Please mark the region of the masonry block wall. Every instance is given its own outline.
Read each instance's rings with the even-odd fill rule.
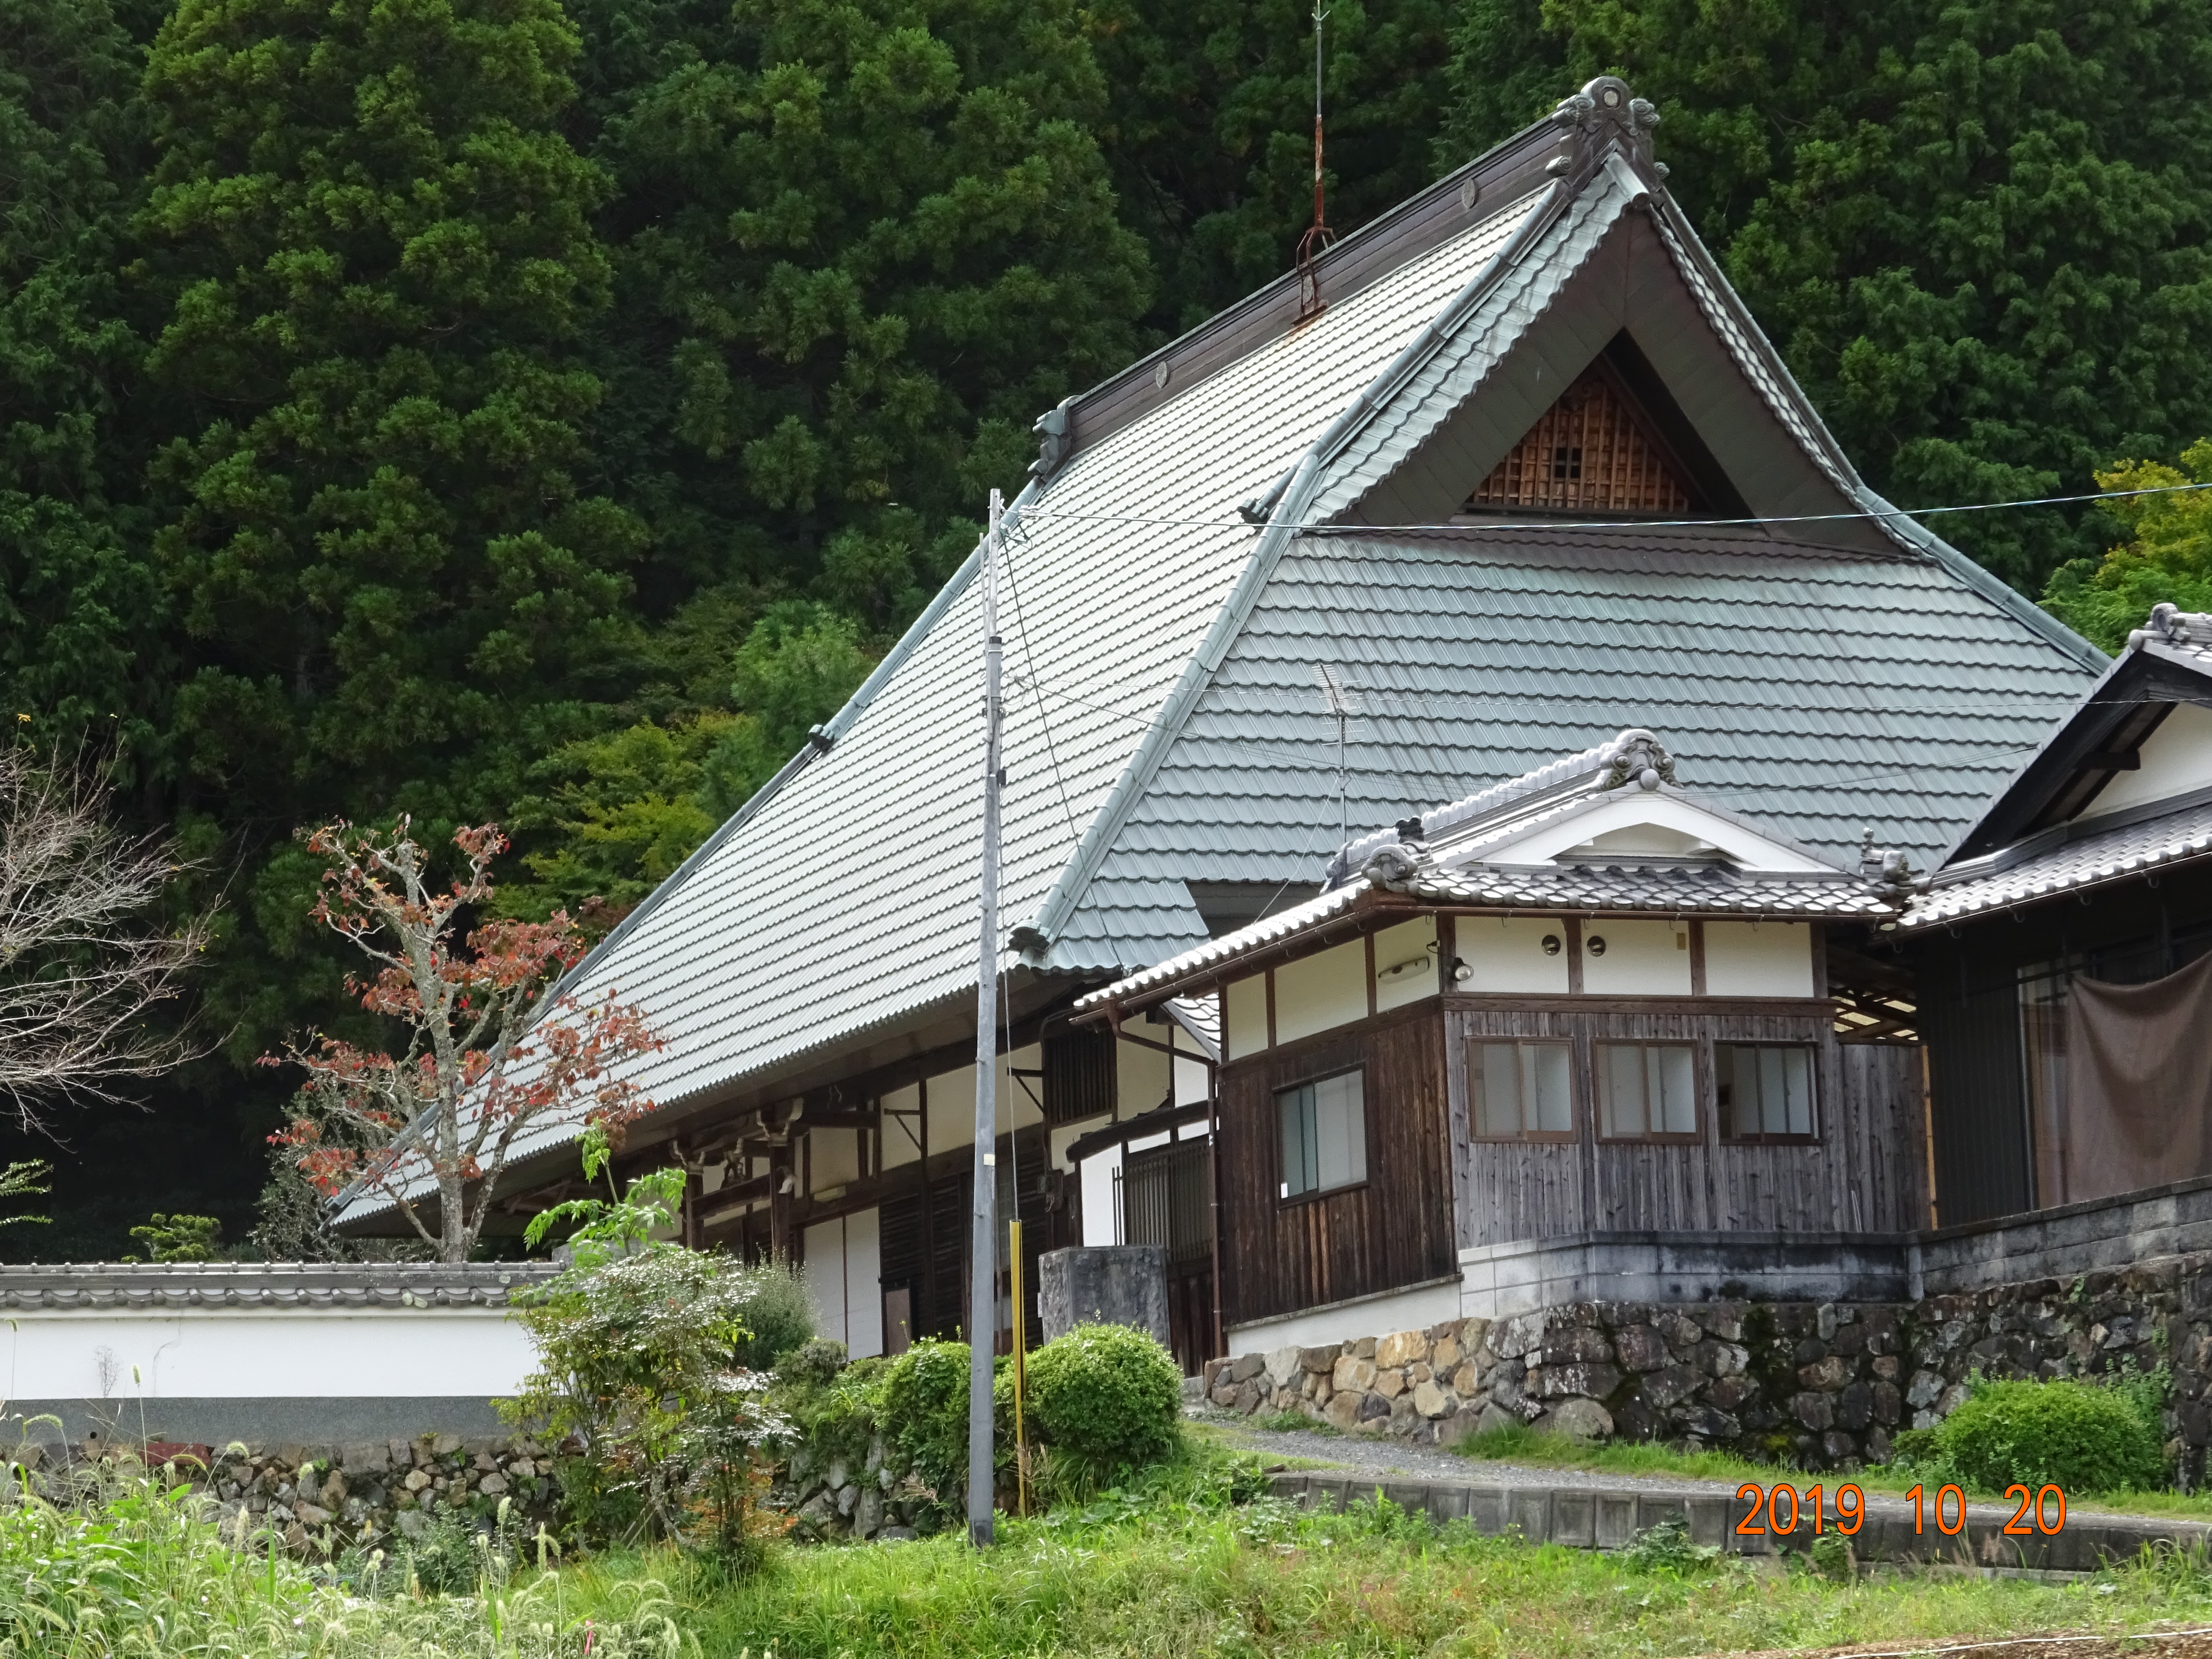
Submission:
[[[1444,1445],[1513,1422],[1586,1437],[1661,1441],[1842,1470],[1886,1459],[1900,1428],[1933,1426],[1966,1398],[1969,1378],[2156,1374],[2167,1382],[2166,1452],[2192,1486],[2201,1475],[2212,1422],[2212,1251],[2057,1279],[2042,1279],[1902,1303],[1581,1303],[1492,1321],[1474,1318],[1320,1347],[1287,1348],[1209,1363],[1202,1382],[1213,1405],[1248,1414],[1291,1411],[1350,1431]]]

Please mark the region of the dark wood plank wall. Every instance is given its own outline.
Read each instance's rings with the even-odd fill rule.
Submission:
[[[1881,1231],[1926,1225],[1923,1101],[1917,1048],[1838,1044],[1826,1003],[1707,1000],[1698,1007],[1596,998],[1571,1008],[1502,998],[1449,998],[1443,1015],[1458,1244],[1464,1247],[1596,1231]],[[1485,1037],[1562,1037],[1574,1042],[1578,1134],[1569,1142],[1484,1142],[1470,1133],[1465,1054],[1469,1041]],[[1694,1042],[1698,1047],[1700,1132],[1697,1143],[1608,1142],[1597,1136],[1595,1042],[1606,1039]],[[1728,1042],[1793,1042],[1819,1046],[1817,1143],[1735,1145],[1720,1139],[1710,1044]]]
[[[1455,1271],[1441,1016],[1430,1002],[1295,1042],[1223,1067],[1220,1085],[1225,1322],[1240,1322],[1432,1279]],[[1356,1066],[1364,1067],[1368,1179],[1364,1184],[1310,1199],[1282,1202],[1277,1091]]]

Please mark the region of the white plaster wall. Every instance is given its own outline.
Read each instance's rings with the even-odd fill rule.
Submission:
[[[1225,1335],[1231,1358],[1288,1346],[1314,1346],[1426,1328],[1461,1317],[1461,1284],[1456,1280],[1349,1301],[1334,1305],[1230,1328]]]
[[[1583,922],[1583,989],[1588,995],[1635,994],[1689,995],[1692,984],[1687,922],[1598,918]],[[1592,954],[1588,948],[1592,937],[1603,938],[1607,947],[1603,956]]]
[[[872,1208],[844,1217],[846,1278],[846,1341],[852,1358],[880,1355],[884,1351],[882,1308],[879,1212]]]
[[[1435,954],[1436,928],[1433,916],[1426,915],[1377,933],[1375,940],[1377,1012],[1387,1012],[1436,994],[1438,984]],[[1395,965],[1419,960],[1423,967],[1395,979],[1387,972]]]
[[[1267,1045],[1266,981],[1264,975],[1228,982],[1224,994],[1224,1044],[1225,1059],[1241,1058],[1263,1050]]]
[[[1124,1119],[1158,1107],[1170,1097],[1171,1060],[1166,1054],[1138,1043],[1118,1040],[1115,1045],[1116,1117]],[[1138,1025],[1139,1033],[1157,1041],[1164,1041],[1169,1034],[1169,1027]]]
[[[1083,1135],[1113,1121],[1109,1116],[1102,1115],[1054,1128],[1049,1133],[1048,1141],[1051,1166],[1064,1172],[1073,1171],[1075,1166],[1068,1154],[1068,1149],[1075,1140]]]
[[[886,1170],[919,1161],[921,1153],[913,1137],[924,1132],[918,1117],[894,1118],[892,1109],[914,1115],[920,1103],[920,1085],[912,1085],[886,1093],[883,1097],[884,1109],[881,1161]]]
[[[975,1105],[974,1067],[972,1064],[927,1079],[926,1087],[928,1149],[932,1154],[973,1144]]]
[[[932,1154],[973,1144],[975,1107],[975,1068],[973,1063],[927,1079],[928,1150]],[[1042,1121],[1042,1112],[1022,1083],[1011,1075],[1012,1069],[1041,1070],[1041,1048],[1034,1045],[998,1057],[995,1103],[996,1133],[1006,1133],[1013,1127],[1028,1127]]]
[[[2139,770],[2118,773],[2076,817],[2092,817],[2130,806],[2148,804],[2212,785],[2212,711],[2191,703],[2178,704],[2140,748]]]
[[[149,1310],[135,1312],[19,1311],[0,1324],[7,1398],[12,1401],[130,1399],[512,1396],[535,1366],[535,1352],[524,1328],[501,1310],[458,1309],[420,1311]]]
[[[1704,925],[1706,992],[1715,996],[1766,996],[1812,997],[1815,993],[1810,924],[1793,922],[1709,921]]]
[[[819,1127],[808,1131],[810,1192],[818,1192],[856,1181],[860,1174],[859,1150],[860,1131],[847,1127]]]
[[[1081,1166],[1081,1213],[1084,1244],[1087,1247],[1110,1246],[1118,1243],[1115,1177],[1121,1164],[1121,1149],[1115,1146],[1085,1160]]]
[[[804,1275],[817,1315],[817,1334],[845,1344],[854,1358],[883,1352],[878,1211],[872,1209],[811,1224],[803,1230]]]
[[[1286,1042],[1365,1018],[1368,1012],[1364,942],[1354,941],[1285,963],[1275,969],[1275,1029],[1278,1042]]]
[[[1471,969],[1471,977],[1455,988],[1467,992],[1522,994],[1566,995],[1569,987],[1569,962],[1565,950],[1567,931],[1562,920],[1546,917],[1462,917],[1455,924],[1455,952]],[[1547,955],[1541,947],[1547,935],[1560,941],[1559,952]]]

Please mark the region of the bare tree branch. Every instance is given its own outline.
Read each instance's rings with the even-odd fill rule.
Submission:
[[[210,937],[211,912],[166,928],[149,917],[164,890],[185,867],[161,836],[131,837],[112,827],[106,790],[91,768],[10,747],[0,750],[0,1097],[27,1131],[46,1131],[46,1108],[58,1101],[112,1100],[122,1080],[155,1077],[207,1050],[185,1019],[156,1018],[181,997],[184,976]]]

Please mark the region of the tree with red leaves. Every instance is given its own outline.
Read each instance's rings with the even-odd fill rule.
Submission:
[[[580,927],[562,910],[544,923],[492,920],[455,939],[463,911],[479,911],[494,892],[491,863],[508,845],[496,825],[459,829],[453,841],[466,861],[466,875],[441,890],[428,875],[429,857],[403,817],[389,835],[336,821],[307,837],[307,846],[330,863],[313,915],[379,964],[372,979],[349,976],[348,988],[367,1011],[399,1024],[408,1036],[404,1053],[377,1052],[324,1034],[262,1063],[301,1065],[308,1073],[294,1122],[270,1140],[293,1150],[302,1175],[328,1198],[349,1190],[386,1196],[445,1262],[465,1262],[483,1229],[510,1153],[526,1131],[597,1125],[614,1135],[652,1104],[618,1070],[623,1062],[660,1049],[641,1010],[608,995],[588,1004],[545,994],[586,946]]]

